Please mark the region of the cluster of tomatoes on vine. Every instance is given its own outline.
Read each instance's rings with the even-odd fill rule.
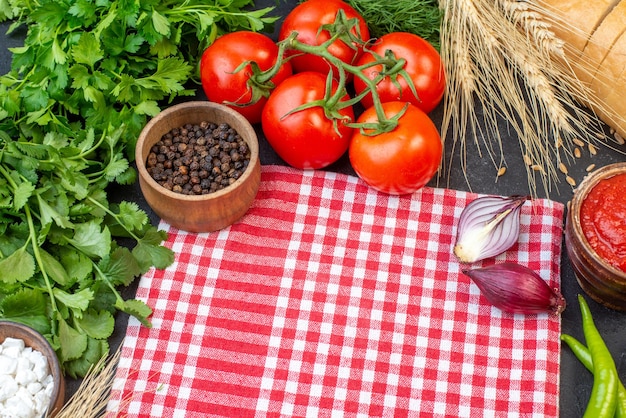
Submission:
[[[391,194],[405,194],[414,192],[429,182],[439,168],[443,148],[438,130],[427,114],[441,102],[445,88],[445,77],[440,55],[432,45],[418,35],[402,32],[394,32],[372,40],[363,16],[342,0],[308,0],[296,6],[285,18],[275,42],[265,34],[243,31],[223,35],[204,51],[200,64],[201,82],[207,98],[212,101],[225,104],[239,111],[253,124],[260,123],[266,139],[279,156],[291,166],[302,169],[321,169],[335,162],[347,152],[353,169],[362,180],[374,189]],[[354,106],[359,103],[365,110],[355,119]]]

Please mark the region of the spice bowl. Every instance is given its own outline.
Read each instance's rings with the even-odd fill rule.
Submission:
[[[191,101],[181,103],[165,109],[149,121],[141,132],[136,145],[136,161],[141,191],[147,203],[160,218],[174,227],[191,232],[210,232],[222,229],[234,223],[246,213],[256,197],[260,183],[260,164],[258,138],[252,125],[238,112],[224,105],[208,101]],[[153,165],[163,162],[166,166],[161,176],[167,180],[156,181]],[[177,176],[171,183],[167,176],[173,172]],[[200,154],[192,153],[191,149],[197,150]],[[212,146],[208,146],[207,141],[211,141]],[[166,146],[162,148],[164,138]],[[232,157],[225,155],[232,152]]]
[[[3,364],[2,383],[3,397],[11,397],[2,401],[3,416],[11,416],[10,408],[19,408],[19,413],[24,415],[26,406],[34,408],[41,396],[49,397],[47,408],[41,416],[55,417],[65,404],[65,381],[58,358],[53,348],[43,335],[34,329],[24,324],[6,320],[0,320],[0,362],[8,362]],[[41,383],[40,393],[30,385],[34,383]],[[45,390],[45,386],[52,383],[52,390]],[[15,369],[7,373],[7,366]],[[27,398],[26,393],[30,394],[32,399]],[[15,393],[9,396],[8,390]],[[26,384],[29,383],[28,390]]]
[[[626,187],[626,163],[614,163],[601,168],[591,173],[578,186],[569,205],[565,228],[565,239],[566,251],[574,269],[576,278],[583,291],[598,303],[615,310],[626,311],[626,273],[620,265],[610,262],[611,255],[601,244],[615,242],[613,237],[608,241],[604,235],[609,232],[614,238],[617,234],[622,237],[622,247],[626,236],[626,227],[623,220],[619,221],[619,206],[626,209],[626,194],[622,191],[614,190],[614,198],[624,203],[616,206],[612,199],[609,187]],[[593,234],[604,234],[597,238]]]

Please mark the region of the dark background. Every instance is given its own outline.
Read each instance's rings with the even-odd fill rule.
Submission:
[[[503,119],[499,131],[504,133],[503,144],[507,165],[507,172],[501,177],[496,177],[496,170],[485,152],[469,141],[467,149],[467,170],[461,170],[461,154],[458,146],[454,147],[451,138],[445,144],[445,170],[430,182],[429,186],[450,188],[488,194],[508,195],[529,193],[526,171],[517,137],[512,136],[506,137],[507,125]],[[589,398],[593,381],[592,375],[581,365],[565,345],[561,350],[560,397],[561,417],[581,417]],[[623,334],[626,323],[626,313],[611,310],[587,298],[597,326],[612,353],[623,381],[626,381],[626,339]],[[584,341],[577,295],[582,292],[577,282],[563,245],[561,272],[562,292],[569,306],[562,315],[562,332],[570,334]],[[626,161],[626,147],[616,150],[601,146],[596,156],[591,156],[588,152],[568,166],[570,174],[578,183],[583,179],[588,165],[592,163],[598,168],[611,162]],[[11,57],[8,48],[22,45],[23,34],[9,36],[5,35],[9,22],[0,23],[0,74],[9,72]],[[149,215],[155,224],[159,220],[146,204],[137,185],[126,187],[112,186],[108,191],[111,200],[125,200],[137,202]],[[572,198],[572,188],[562,176],[546,196],[541,184],[537,185],[538,197],[546,197],[565,204]],[[273,151],[263,136],[260,126],[255,126],[259,135],[261,164],[285,164]],[[118,347],[125,334],[128,317],[119,313],[116,320],[116,328],[110,342],[113,351]],[[297,2],[281,0],[273,14],[282,18],[275,24],[274,39],[281,21]],[[346,156],[325,170],[355,175]],[[441,126],[443,109],[441,105],[429,114],[437,126]],[[68,398],[74,393],[80,382],[69,378],[67,389]],[[255,8],[278,5],[275,0],[255,1]],[[133,297],[138,280],[123,292],[124,297]],[[198,99],[205,99],[202,89],[198,87]]]

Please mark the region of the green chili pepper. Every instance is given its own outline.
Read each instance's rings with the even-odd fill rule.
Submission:
[[[593,373],[593,361],[590,353],[586,346],[574,337],[567,334],[561,334],[561,340],[567,344],[576,357],[589,371]],[[615,413],[615,418],[626,418],[626,389],[620,379],[618,380],[617,399],[617,403]]]
[[[589,308],[585,300],[582,295],[578,295],[579,302],[582,316],[583,330],[588,349],[590,353],[592,360],[594,380],[591,394],[589,402],[585,411],[584,418],[611,418],[614,416],[617,404],[617,398],[618,376],[614,361],[612,356],[595,325]]]

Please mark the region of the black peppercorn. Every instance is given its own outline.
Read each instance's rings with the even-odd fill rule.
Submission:
[[[236,131],[227,124],[223,123],[219,124],[204,121],[198,124],[187,124],[183,126],[174,128],[163,136],[156,144],[151,147],[146,163],[147,170],[154,180],[167,189],[179,193],[191,195],[198,195],[211,193],[219,190],[235,182],[243,173],[247,167],[250,160],[250,152],[247,143]]]

